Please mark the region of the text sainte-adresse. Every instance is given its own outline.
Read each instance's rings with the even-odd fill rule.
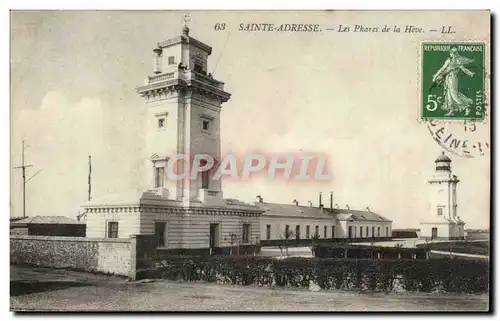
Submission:
[[[257,32],[261,31],[278,32],[320,32],[321,30],[319,24],[302,24],[298,23],[288,24],[259,23],[240,23],[237,31],[244,31]]]

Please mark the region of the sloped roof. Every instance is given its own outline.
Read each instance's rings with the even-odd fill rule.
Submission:
[[[86,224],[83,222],[78,221],[75,219],[64,216],[35,216],[33,217],[28,217],[18,221],[12,223],[12,225],[23,224],[77,224]]]
[[[350,220],[357,221],[386,222],[392,222],[392,221],[372,211],[366,211],[346,209],[335,209],[324,208],[323,211],[317,207],[295,205],[293,204],[284,204],[260,202],[254,204],[264,211],[263,216],[272,216],[295,217],[306,217],[324,219],[336,219],[340,221]]]
[[[351,218],[351,214],[343,213],[339,213],[341,214],[337,214],[336,217],[339,220],[347,220]]]
[[[392,222],[392,221],[374,212],[370,211],[366,211],[346,209],[339,209],[333,208],[335,209],[326,209],[330,212],[336,216],[338,220],[343,220],[366,221],[375,221]]]
[[[318,207],[302,206],[293,204],[289,204],[267,203],[264,202],[260,203],[256,203],[254,204],[264,211],[261,216],[271,216],[306,217],[324,219],[333,219],[332,215],[331,215],[326,212],[322,212]]]

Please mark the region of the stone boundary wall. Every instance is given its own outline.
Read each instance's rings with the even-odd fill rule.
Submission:
[[[10,235],[10,258],[11,264],[26,264],[47,267],[75,269],[91,272],[101,272],[127,276],[132,279],[136,278],[138,268],[148,268],[151,261],[146,259],[145,253],[151,252],[154,236],[150,235],[131,236],[130,239],[114,239],[75,237],[41,236]]]

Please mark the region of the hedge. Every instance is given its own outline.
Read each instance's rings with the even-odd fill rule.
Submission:
[[[411,248],[389,247],[379,247],[366,245],[344,244],[319,244],[314,247],[314,254],[316,257],[327,258],[352,258],[365,259],[369,258],[392,259],[423,259],[427,258],[427,248]]]
[[[198,248],[190,249],[180,248],[178,249],[157,249],[157,259],[160,260],[173,256],[189,256],[210,255],[210,248]],[[241,255],[247,254],[250,255],[256,254],[261,252],[261,248],[260,244],[254,244],[250,245],[242,245],[231,247],[218,247],[212,248],[212,254],[217,255],[229,255],[238,253]]]
[[[377,237],[339,238],[318,238],[314,240],[310,238],[302,239],[297,239],[292,237],[285,241],[286,240],[281,239],[265,240],[260,240],[260,246],[278,246],[286,244],[290,247],[296,247],[311,246],[315,244],[331,244],[342,243],[340,244],[349,243],[374,242],[390,241],[394,238],[390,237]]]
[[[476,241],[474,242],[438,242],[434,243],[422,244],[417,245],[417,248],[423,248],[425,247],[431,250],[462,253],[470,254],[485,255],[489,255],[490,250],[489,242],[485,241],[486,242]]]
[[[332,289],[366,291],[402,291],[485,293],[489,288],[489,263],[485,261],[444,258],[424,260],[375,260],[365,259],[361,260],[339,259],[297,258],[281,259],[253,256],[178,256],[155,262],[156,268],[138,273],[140,278],[153,278],[189,281],[202,281],[225,284],[267,286],[279,286],[299,288],[308,288],[312,282],[322,289]]]

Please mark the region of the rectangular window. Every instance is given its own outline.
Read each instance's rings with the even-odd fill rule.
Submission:
[[[306,238],[307,240],[310,236],[310,227],[308,224],[306,227]]]
[[[271,239],[271,225],[266,225],[266,239],[269,240]]]
[[[332,226],[331,229],[332,235],[332,239],[335,238],[335,226]]]
[[[195,63],[194,66],[194,68],[193,68],[195,72],[200,73],[204,73],[202,65]]]
[[[300,238],[300,225],[296,225],[295,232],[296,239],[299,240]]]
[[[208,189],[209,187],[209,171],[205,171],[201,173],[202,185],[202,189]]]
[[[442,214],[443,216],[443,208],[442,207],[438,207],[437,210],[437,215],[441,216]]]
[[[361,225],[360,230],[360,237],[363,237],[363,228]]]
[[[386,236],[389,236],[389,229],[390,228],[386,227]]]
[[[243,235],[242,239],[244,244],[250,243],[250,224],[243,224]]]
[[[324,238],[327,238],[327,227],[325,224],[324,229]]]
[[[157,245],[158,247],[162,247],[165,246],[166,242],[165,236],[166,226],[166,222],[155,222],[155,236],[157,240]]]
[[[219,223],[210,223],[209,232],[209,246],[210,248],[214,248],[219,246],[219,238],[220,232]],[[230,236],[231,240],[231,244],[233,241],[237,236],[236,234],[231,234]]]
[[[118,222],[108,222],[108,238],[118,238]]]
[[[210,121],[206,120],[203,120],[202,122],[202,126],[203,130],[208,131],[209,129]]]
[[[381,236],[380,233],[380,227],[378,227],[377,230],[377,236],[380,237]]]
[[[165,128],[165,118],[158,118],[158,127],[159,129],[164,128]]]
[[[200,127],[202,132],[209,134],[211,134],[214,117],[204,114],[200,114]]]
[[[171,65],[175,64],[175,57],[173,56],[169,56],[168,59],[168,64]]]
[[[164,185],[164,167],[156,167],[155,170],[155,188],[162,188]]]
[[[315,237],[319,237],[320,236],[319,233],[319,227],[320,226],[316,225],[315,230]]]
[[[372,237],[375,237],[375,228],[376,227],[372,226]]]
[[[290,227],[291,226],[287,225],[285,227],[285,239],[288,239],[290,236]]]

